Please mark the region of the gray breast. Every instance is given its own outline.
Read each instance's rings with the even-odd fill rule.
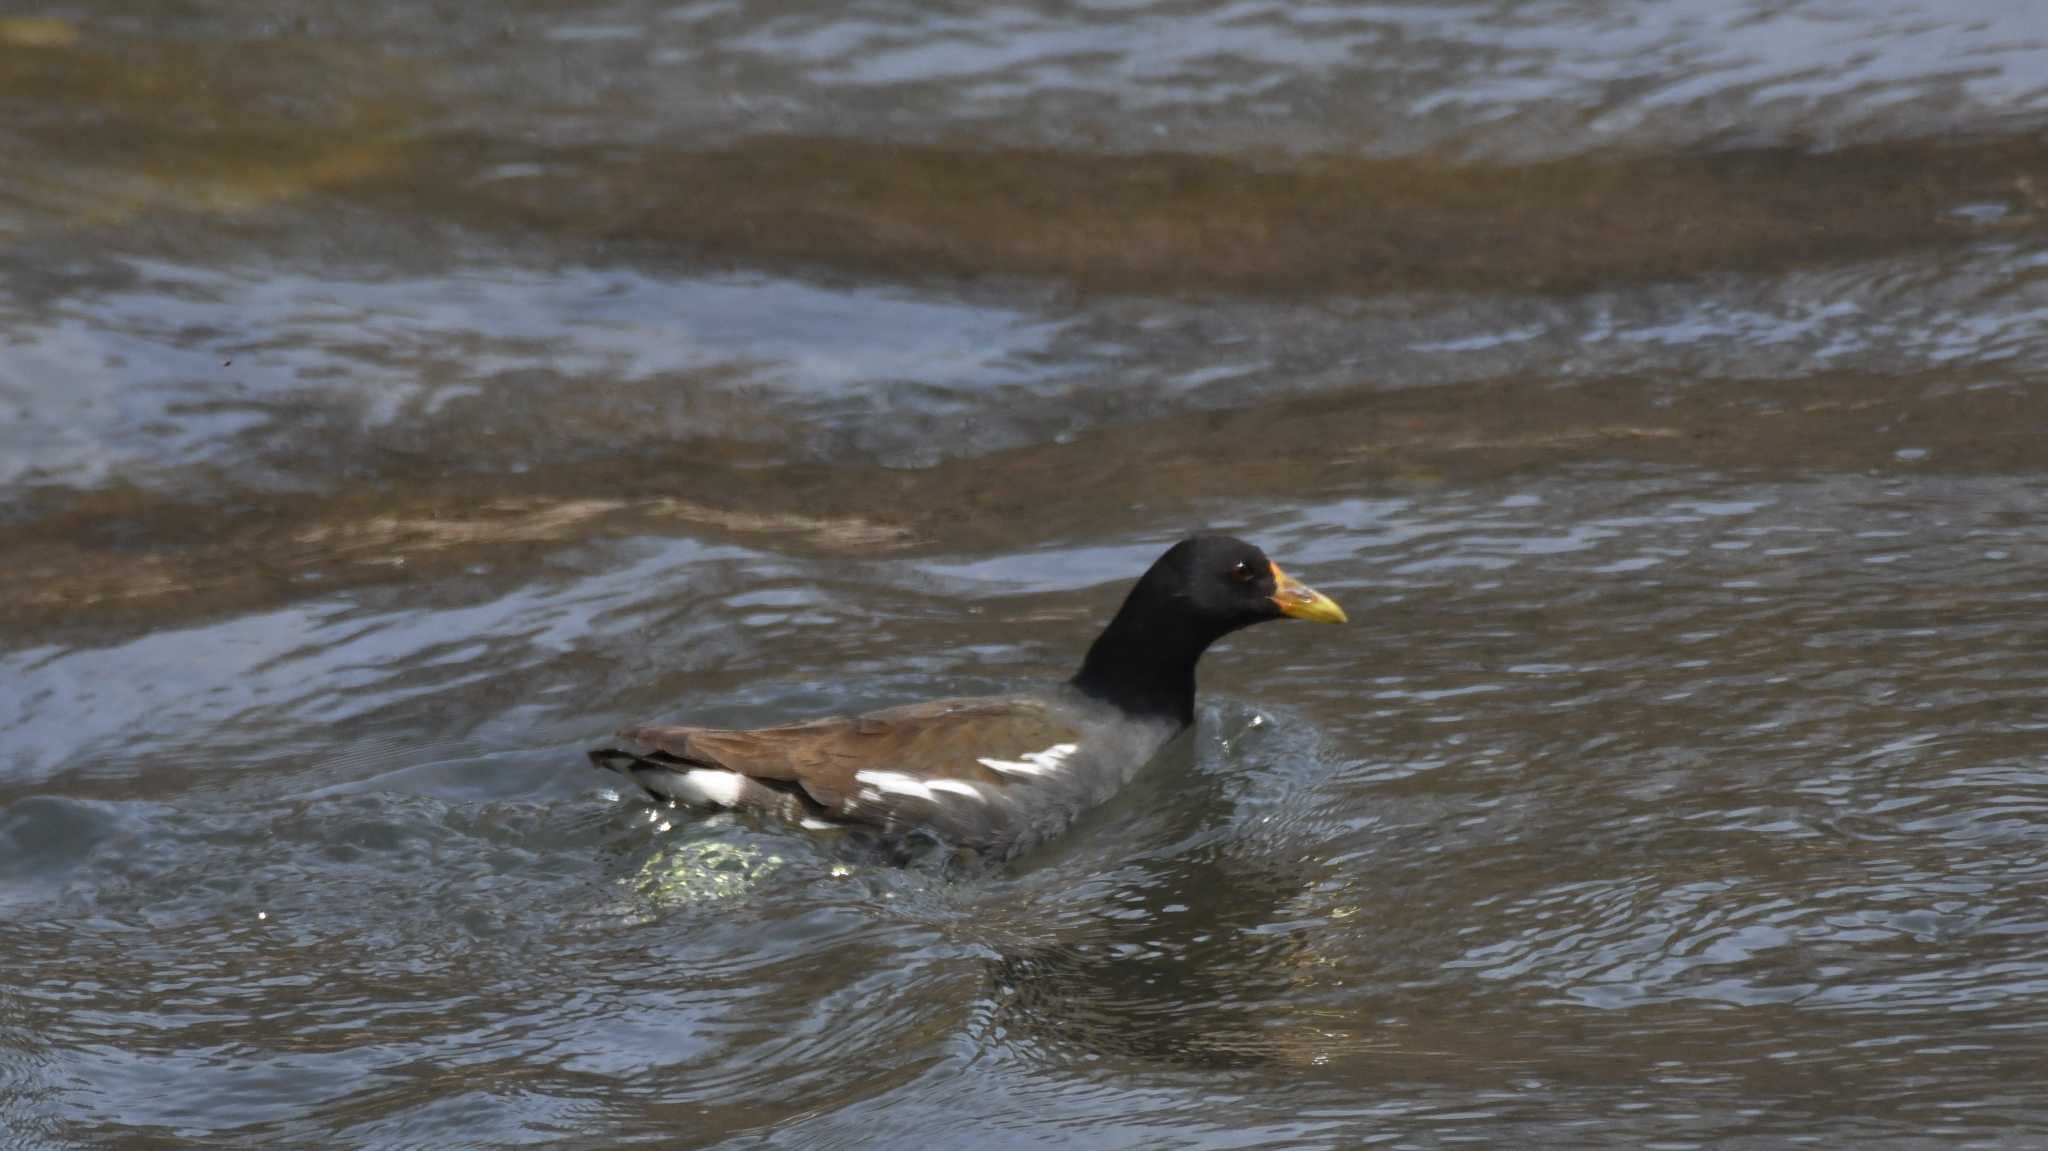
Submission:
[[[921,786],[924,795],[907,794],[925,814],[921,821],[946,841],[1001,859],[1009,859],[1063,832],[1082,812],[1111,798],[1181,730],[1175,723],[1138,721],[1086,699],[1067,704],[1079,734],[1070,740],[1039,748],[978,758],[979,764],[1002,777],[1001,786],[903,779],[876,780],[879,788],[894,786],[909,794],[913,785]]]

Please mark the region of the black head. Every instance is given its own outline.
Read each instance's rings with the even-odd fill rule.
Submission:
[[[1117,615],[1094,644],[1073,683],[1090,694],[1116,702],[1127,711],[1169,715],[1184,723],[1192,720],[1195,663],[1210,644],[1238,629],[1268,620],[1290,617],[1326,622],[1345,622],[1344,613],[1333,601],[1288,576],[1255,545],[1223,534],[1199,534],[1180,541],[1154,562],[1130,592]]]
[[[1232,536],[1205,533],[1188,537],[1171,547],[1145,574],[1131,593],[1132,601],[1144,596],[1186,617],[1191,628],[1209,634],[1210,641],[1246,626],[1284,616],[1326,622],[1345,622],[1344,613],[1333,601],[1286,575],[1258,546]]]

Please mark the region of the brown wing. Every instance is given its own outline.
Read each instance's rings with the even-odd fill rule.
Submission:
[[[1010,790],[1031,778],[1031,755],[1078,741],[1074,724],[1046,701],[1025,696],[947,700],[763,729],[739,730],[676,726],[634,726],[619,733],[653,758],[729,770],[759,781],[796,786],[831,817],[881,822],[936,781],[941,790],[922,797],[927,800],[947,791],[967,797],[957,784],[984,791],[989,800],[1007,799]]]

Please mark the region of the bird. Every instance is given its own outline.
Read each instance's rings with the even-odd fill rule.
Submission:
[[[616,743],[589,750],[590,763],[625,777],[657,801],[764,814],[810,829],[861,828],[897,842],[919,832],[978,858],[1009,860],[1061,833],[1084,811],[1108,799],[1174,738],[1194,724],[1196,662],[1213,643],[1247,626],[1283,618],[1329,623],[1349,622],[1335,601],[1289,575],[1252,543],[1224,534],[1198,533],[1173,544],[1136,582],[1069,680],[1014,694],[953,698],[755,729],[645,725],[621,729]]]

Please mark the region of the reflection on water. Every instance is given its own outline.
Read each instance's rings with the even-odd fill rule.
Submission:
[[[2048,556],[2041,150],[2048,35],[2028,5],[1967,2],[864,5],[826,10],[753,0],[453,11],[308,1],[273,10],[84,4],[0,17],[0,765],[0,1146],[911,1145],[1252,1147],[2031,1146],[2045,1135],[2037,1040],[2048,1023],[2048,781],[2041,768]],[[582,763],[583,745],[629,718],[756,725],[1063,675],[1137,570],[1194,524],[1241,530],[1353,609],[1349,629],[1237,635],[1204,665],[1201,725],[1073,833],[998,875],[888,865],[857,840],[643,804]]]
[[[465,454],[470,467],[530,468],[534,423],[570,423],[593,440],[581,450],[690,438],[788,438],[788,428],[760,411],[765,403],[882,406],[905,380],[974,391],[1027,383],[1045,373],[1032,362],[1054,335],[1054,326],[1010,311],[867,290],[835,291],[767,278],[657,279],[627,268],[468,268],[454,275],[356,280],[244,268],[218,272],[140,260],[111,273],[117,284],[80,283],[10,318],[18,336],[0,373],[0,394],[10,405],[0,482],[87,485],[221,460],[272,458],[288,481],[316,479],[319,465],[350,466],[367,453]],[[312,430],[349,441],[320,448],[306,442]]]
[[[1897,130],[1903,120],[1924,131],[1959,113],[2039,111],[2044,94],[2041,61],[2048,44],[2037,15],[1994,0],[1928,6],[1907,1],[1776,4],[1694,0],[1652,5],[1526,1],[1501,4],[1294,4],[1006,6],[993,10],[887,3],[826,12],[790,12],[775,4],[707,5],[682,10],[693,36],[665,58],[681,65],[738,56],[844,98],[883,92],[910,100],[939,88],[961,100],[950,116],[988,122],[1080,113],[1089,130],[1135,139],[1158,114],[1204,112],[1203,130],[1236,142],[1276,132],[1287,143],[1359,145],[1475,136],[1488,147],[1531,151],[1623,141],[1688,146],[1735,134],[1729,105],[1741,106],[1753,140],[1765,130],[1839,135]],[[653,26],[634,26],[633,39],[663,37]],[[918,112],[942,115],[935,98]]]
[[[599,7],[542,1],[505,11],[420,13],[407,0],[372,0],[343,9],[309,1],[272,21],[250,21],[239,9],[195,6],[137,16],[116,0],[90,0],[61,9],[61,20],[9,20],[3,42],[41,52],[11,67],[12,86],[64,95],[110,73],[101,101],[162,103],[174,114],[256,103],[254,124],[271,129],[309,111],[377,131],[399,106],[454,130],[561,140],[715,139],[766,131],[902,138],[973,132],[1013,144],[1212,149],[1464,149],[1526,157],[1619,146],[1655,150],[1741,143],[1820,144],[2039,124],[2048,44],[2037,10],[2006,0],[1675,0],[1647,5],[1620,0],[1283,4],[1269,0],[1192,3],[876,3],[822,7],[771,0],[622,0]],[[291,97],[279,108],[246,99],[252,89]],[[251,135],[289,154],[289,143],[261,130]]]

